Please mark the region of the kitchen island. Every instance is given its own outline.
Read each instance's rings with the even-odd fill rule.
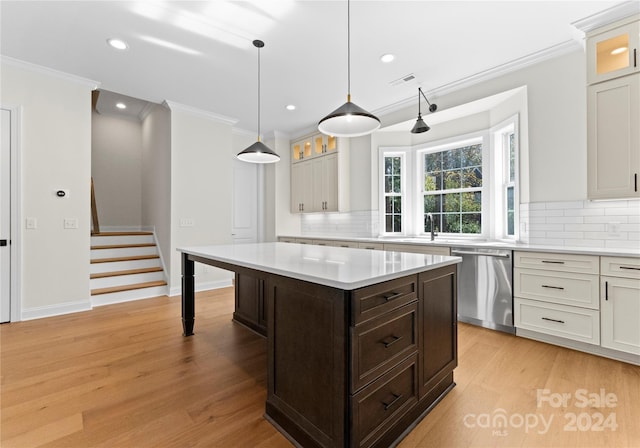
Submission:
[[[457,364],[456,265],[461,258],[443,256],[280,243],[190,247],[178,249],[182,254],[182,310],[184,336],[194,335],[194,261],[236,272],[236,309],[234,319],[258,330],[264,328],[268,343],[268,390],[265,417],[297,445],[305,447],[386,447],[395,445],[438,402],[454,387],[453,371]]]

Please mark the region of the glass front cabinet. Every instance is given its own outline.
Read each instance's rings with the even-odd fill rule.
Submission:
[[[637,16],[610,26],[598,29],[588,34],[587,47],[588,85],[630,74],[640,71],[639,50],[640,52],[640,22]]]
[[[323,155],[337,152],[338,148],[338,139],[334,136],[329,136],[322,134],[316,134],[301,140],[295,141],[291,146],[292,163],[294,163]]]

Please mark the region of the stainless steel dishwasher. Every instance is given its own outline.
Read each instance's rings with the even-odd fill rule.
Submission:
[[[470,247],[454,247],[450,250],[452,255],[461,256],[463,260],[458,270],[458,320],[464,322],[510,333],[515,333],[513,318],[513,305],[512,282],[513,273],[512,262],[512,251],[500,248],[484,247],[480,248]]]

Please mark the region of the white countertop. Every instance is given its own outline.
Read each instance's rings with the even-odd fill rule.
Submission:
[[[388,251],[374,251],[362,249],[281,243],[260,243],[256,244],[221,245],[201,246],[178,248],[179,252],[270,273],[346,290],[351,290],[393,279],[461,262],[461,257],[442,256]]]
[[[626,257],[640,257],[640,248],[637,243],[635,247],[623,248],[603,248],[595,247],[542,245],[513,242],[497,241],[475,240],[471,239],[467,240],[443,239],[437,237],[433,242],[429,238],[409,237],[402,238],[394,237],[344,237],[340,236],[280,235],[280,237],[291,238],[297,238],[309,240],[350,241],[359,242],[434,246],[457,247],[497,248],[524,251],[577,254],[601,256]],[[629,243],[633,245],[634,241]]]

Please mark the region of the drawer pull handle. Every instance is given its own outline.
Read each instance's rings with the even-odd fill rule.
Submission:
[[[636,270],[640,271],[640,267],[623,266],[620,266],[620,269],[631,270]]]
[[[385,412],[387,410],[397,403],[402,397],[402,395],[397,395],[392,393],[392,394],[394,398],[391,402],[388,403],[382,402],[383,406],[384,404],[384,408]]]
[[[556,261],[546,260],[542,260],[542,263],[555,264],[565,264],[565,262],[563,261]]]
[[[564,287],[553,286],[549,285],[540,285],[544,288],[555,289],[560,290],[564,290]]]
[[[399,293],[394,293],[390,295],[385,295],[384,298],[387,302],[393,300],[402,296],[403,295],[405,295],[401,292]]]
[[[609,292],[608,281],[605,281],[605,300],[608,301],[609,299]]]
[[[393,335],[389,337],[392,338],[389,342],[389,340],[381,340],[380,343],[381,343],[386,347],[384,348],[388,348],[397,342],[402,339],[402,336],[397,336]]]
[[[550,318],[543,317],[540,319],[553,322],[560,323],[564,324],[565,322],[564,321]]]

